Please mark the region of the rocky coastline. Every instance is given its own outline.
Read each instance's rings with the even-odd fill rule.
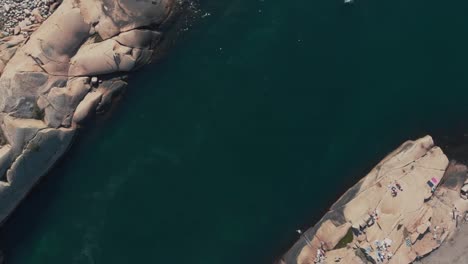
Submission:
[[[405,264],[423,260],[419,263],[464,263],[463,252],[456,253],[447,243],[454,243],[454,238],[458,238],[457,243],[460,247],[468,246],[463,237],[458,234],[467,231],[463,225],[468,207],[468,201],[460,197],[460,190],[467,178],[467,167],[454,161],[450,162],[442,150],[436,146],[429,135],[418,140],[406,142],[386,157],[368,174],[342,196],[316,225],[301,234],[300,238],[278,262],[282,264],[343,263],[378,263]],[[437,254],[431,254],[434,250]]]
[[[180,13],[185,2],[174,0],[26,0],[0,0],[0,222],[4,222],[37,182],[46,174],[71,146],[79,128],[97,113],[106,111],[127,86],[126,75],[152,62],[160,56],[165,36],[171,30],[173,21]],[[468,202],[459,197],[460,189],[467,177],[467,167],[450,161],[441,149],[435,145],[430,136],[413,141],[408,141],[386,157],[367,175],[341,197],[315,226],[301,233],[300,238],[278,262],[284,264],[341,263],[412,263],[416,261],[423,263],[442,263],[433,252],[444,252],[452,239],[460,238],[460,223],[458,217],[468,210]]]
[[[129,73],[154,61],[160,57],[164,49],[166,36],[173,31],[174,23],[186,7],[188,1],[170,0],[29,0],[25,1],[9,0],[0,1],[0,199],[0,222],[4,222],[37,182],[44,176],[65,153],[72,143],[79,128],[97,113],[105,112],[117,96],[123,92],[127,85],[126,77]]]

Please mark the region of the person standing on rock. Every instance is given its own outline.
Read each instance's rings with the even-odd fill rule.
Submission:
[[[455,206],[453,213],[453,217],[455,221],[455,225],[458,229],[459,220],[460,216],[460,214],[457,208]]]
[[[403,191],[402,187],[401,186],[398,182],[395,182],[395,184],[398,189],[398,190]]]

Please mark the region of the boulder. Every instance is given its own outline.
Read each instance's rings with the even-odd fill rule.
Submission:
[[[78,106],[73,116],[73,123],[79,124],[83,124],[93,112],[97,107],[102,97],[102,93],[96,92],[92,92],[88,94],[87,94],[83,100]]]
[[[45,123],[41,120],[29,119],[16,118],[9,116],[5,116],[3,120],[2,128],[4,135],[11,146],[11,152],[14,157],[17,157],[23,150],[26,144],[36,135],[38,131],[47,127]]]
[[[45,108],[45,122],[49,127],[70,126],[71,124],[70,122],[66,122],[67,117],[71,117],[76,108],[81,101],[86,95],[91,88],[89,84],[89,78],[81,77],[70,80],[67,86],[63,88],[54,87],[50,91],[47,96],[46,102],[49,104]]]

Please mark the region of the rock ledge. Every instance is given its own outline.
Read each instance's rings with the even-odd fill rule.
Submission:
[[[175,17],[179,14],[185,1],[172,0],[53,0],[0,1],[0,26],[4,31],[0,36],[0,223],[5,220],[38,180],[45,174],[66,151],[72,142],[78,127],[96,112],[103,112],[109,105],[126,87],[126,74],[148,64],[155,58],[160,57],[161,44]]]
[[[302,234],[300,240],[281,258],[280,263],[308,264],[315,263],[376,263],[407,264],[423,257],[435,250],[450,237],[455,234],[460,217],[468,210],[468,202],[460,198],[459,191],[467,176],[466,166],[450,162],[440,148],[435,146],[431,137],[427,136],[415,141],[407,141],[383,160],[366,176],[342,196],[316,225]]]

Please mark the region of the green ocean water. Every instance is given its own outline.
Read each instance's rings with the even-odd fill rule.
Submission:
[[[63,161],[39,184],[0,231],[0,247],[5,251],[8,264],[69,264],[185,263],[208,264],[273,263],[297,238],[294,230],[314,224],[333,202],[389,152],[406,140],[432,133],[441,142],[465,136],[468,110],[468,2],[457,0],[446,2],[431,0],[356,0],[352,6],[337,0],[202,0],[201,9],[211,15],[193,23],[193,27],[182,36],[164,60],[133,75],[128,91],[113,112],[86,130]]]

